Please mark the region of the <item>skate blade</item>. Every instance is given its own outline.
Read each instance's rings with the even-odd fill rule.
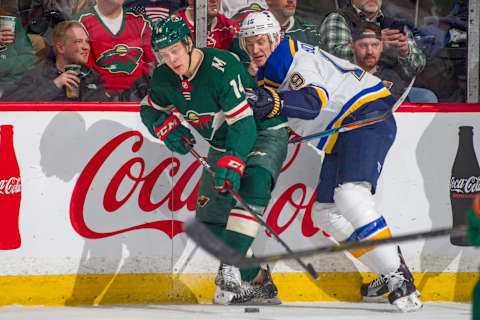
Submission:
[[[362,296],[362,301],[368,303],[389,303],[388,296],[386,295],[381,295],[379,296]]]
[[[215,292],[214,295],[213,302],[214,304],[225,305],[229,305],[233,298],[234,298],[235,294],[234,292],[223,290],[221,288],[217,287]]]
[[[254,298],[251,300],[245,303],[245,305],[278,305],[282,304],[282,301],[277,297],[273,297],[275,298]]]
[[[420,301],[417,296],[418,291],[409,295],[398,299],[393,302],[393,304],[399,311],[404,312],[413,312],[418,310],[422,308],[424,306],[423,305]]]

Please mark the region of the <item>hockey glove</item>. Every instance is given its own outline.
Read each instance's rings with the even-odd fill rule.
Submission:
[[[238,192],[240,185],[240,179],[246,166],[244,158],[237,153],[233,151],[227,151],[217,162],[217,169],[215,175],[215,191],[219,192],[223,196],[228,197],[232,196],[229,193],[228,188],[230,187],[233,191]]]
[[[174,115],[170,115],[164,121],[159,120],[160,124],[154,123],[154,130],[159,139],[163,141],[169,150],[183,155],[189,152],[182,142],[185,140],[190,140],[194,145],[195,140],[191,132],[187,127],[183,126],[178,118]]]
[[[480,246],[480,219],[475,213],[473,210],[471,210],[467,212],[468,229],[468,239],[471,244],[475,246]]]
[[[282,99],[281,95],[274,90],[268,87],[259,87],[257,88],[246,88],[246,94],[247,100],[254,113],[254,117],[256,121],[262,120],[266,118],[271,118],[279,114],[281,110],[282,104]]]

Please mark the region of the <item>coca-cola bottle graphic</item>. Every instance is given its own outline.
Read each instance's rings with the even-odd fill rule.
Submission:
[[[466,218],[467,211],[471,208],[473,199],[480,191],[480,169],[475,152],[473,142],[473,127],[469,126],[459,126],[459,143],[457,152],[452,169],[450,184],[450,196],[453,220],[453,227],[466,227],[467,223]],[[452,244],[460,246],[467,246],[471,245],[468,241],[467,236],[460,237],[458,236],[451,236],[450,240]]]
[[[19,231],[19,216],[21,197],[21,184],[20,173],[18,164],[14,149],[13,140],[13,125],[0,125],[0,157],[1,161],[0,172],[0,250],[7,250],[20,248],[21,243],[21,239]]]

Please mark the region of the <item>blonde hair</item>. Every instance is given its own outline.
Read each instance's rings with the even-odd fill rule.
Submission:
[[[83,29],[84,30],[85,30],[84,26],[80,22],[73,20],[67,20],[69,21],[64,21],[57,24],[53,30],[52,33],[52,42],[54,49],[57,43],[65,44],[65,35],[68,30],[74,27],[78,27]]]

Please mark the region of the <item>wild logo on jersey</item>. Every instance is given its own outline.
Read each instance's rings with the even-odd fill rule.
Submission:
[[[194,111],[191,111],[191,110],[186,113],[185,118],[191,126],[195,128],[203,137],[210,137],[212,133],[212,127],[213,117],[214,119],[213,113],[211,113],[199,114]]]
[[[386,80],[382,80],[383,83],[386,88],[390,90],[392,88],[393,84],[393,82]]]
[[[103,52],[101,56],[97,59],[97,64],[103,69],[107,69],[113,73],[118,73],[123,72],[128,74],[132,74],[136,69],[139,65],[139,62],[143,54],[143,49],[136,47],[130,47],[124,44],[120,44],[111,49]]]

